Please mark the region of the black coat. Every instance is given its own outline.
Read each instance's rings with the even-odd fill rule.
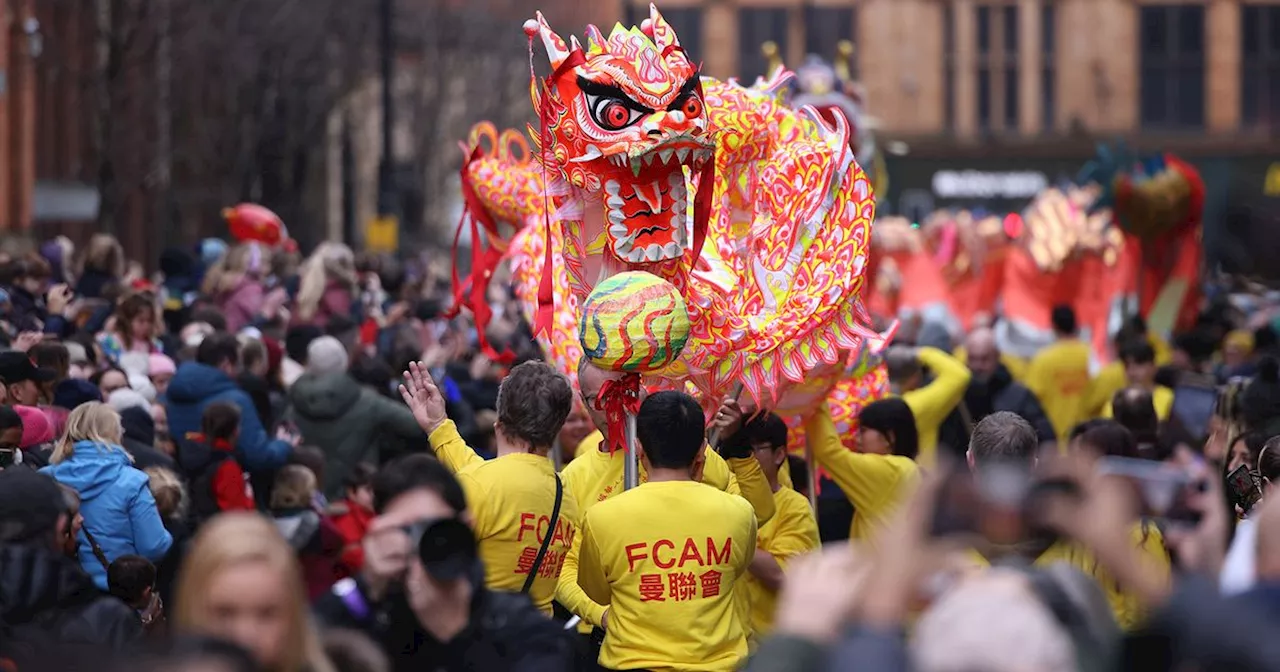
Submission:
[[[99,648],[118,651],[136,641],[142,634],[141,622],[136,612],[124,603],[99,591],[90,577],[84,573],[76,561],[34,546],[22,544],[0,544],[0,640],[16,649],[17,655],[32,655],[44,651]]]
[[[1004,365],[1000,364],[994,374],[986,381],[973,380],[967,388],[963,402],[975,424],[986,416],[999,411],[1012,412],[1024,418],[1034,428],[1041,443],[1056,441],[1056,433],[1035,394],[1025,386],[1015,381]],[[957,407],[948,417],[940,429],[940,443],[950,447],[958,453],[962,453],[967,449],[969,432]]]
[[[149,412],[139,407],[132,407],[120,412],[124,433],[122,445],[134,458],[134,467],[142,471],[150,467],[162,467],[178,473],[177,465],[171,457],[154,447],[155,431],[154,421]]]
[[[394,672],[562,672],[573,669],[575,659],[572,641],[559,623],[539,611],[525,595],[490,591],[484,588],[482,575],[477,574],[478,583],[474,594],[470,624],[450,642],[440,642],[421,627],[402,596],[390,598],[377,608],[377,615],[364,619],[355,618],[341,599],[330,591],[316,602],[316,611],[324,625],[362,631],[380,645],[392,663]]]

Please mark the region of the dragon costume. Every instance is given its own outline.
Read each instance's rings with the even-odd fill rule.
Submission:
[[[503,250],[496,224],[479,212],[491,159],[514,166],[494,189],[509,194],[494,200],[501,207],[523,202],[529,207],[506,210],[502,218],[522,226],[512,245],[517,282],[529,308],[536,297],[535,329],[563,370],[575,369],[577,353],[569,336],[578,308],[601,278],[623,271],[645,270],[667,280],[684,295],[692,325],[682,358],[647,380],[653,386],[692,384],[708,404],[727,396],[740,383],[760,405],[787,414],[809,410],[831,390],[864,340],[876,337],[860,299],[874,209],[871,185],[849,149],[849,127],[839,115],[833,125],[810,109],[801,114],[778,103],[776,92],[789,81],[785,70],[753,89],[700,76],[661,14],[653,7],[640,28],[616,26],[607,37],[592,25],[586,29],[586,46],[560,39],[540,14],[524,28],[545,47],[553,73],[532,88],[541,127],[532,129],[535,161],[515,162],[509,149],[486,154],[472,146],[463,176],[469,216],[489,231],[489,244],[473,266],[472,297]]]

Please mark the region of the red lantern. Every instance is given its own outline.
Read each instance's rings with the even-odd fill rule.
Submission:
[[[224,209],[222,215],[228,224],[232,237],[241,243],[256,242],[273,247],[280,245],[289,240],[287,232],[281,219],[272,211],[260,205],[248,203],[243,203],[230,208]]]

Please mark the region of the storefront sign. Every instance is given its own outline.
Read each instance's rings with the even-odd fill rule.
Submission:
[[[1050,182],[1045,174],[1037,171],[997,172],[970,170],[954,171],[944,170],[934,173],[932,180],[932,190],[938,197],[946,199],[1029,199],[1048,187]]]

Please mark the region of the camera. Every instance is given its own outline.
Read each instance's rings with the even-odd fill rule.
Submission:
[[[419,522],[404,529],[416,549],[426,573],[434,579],[444,582],[455,580],[468,574],[477,562],[477,543],[470,527],[454,517]]]

